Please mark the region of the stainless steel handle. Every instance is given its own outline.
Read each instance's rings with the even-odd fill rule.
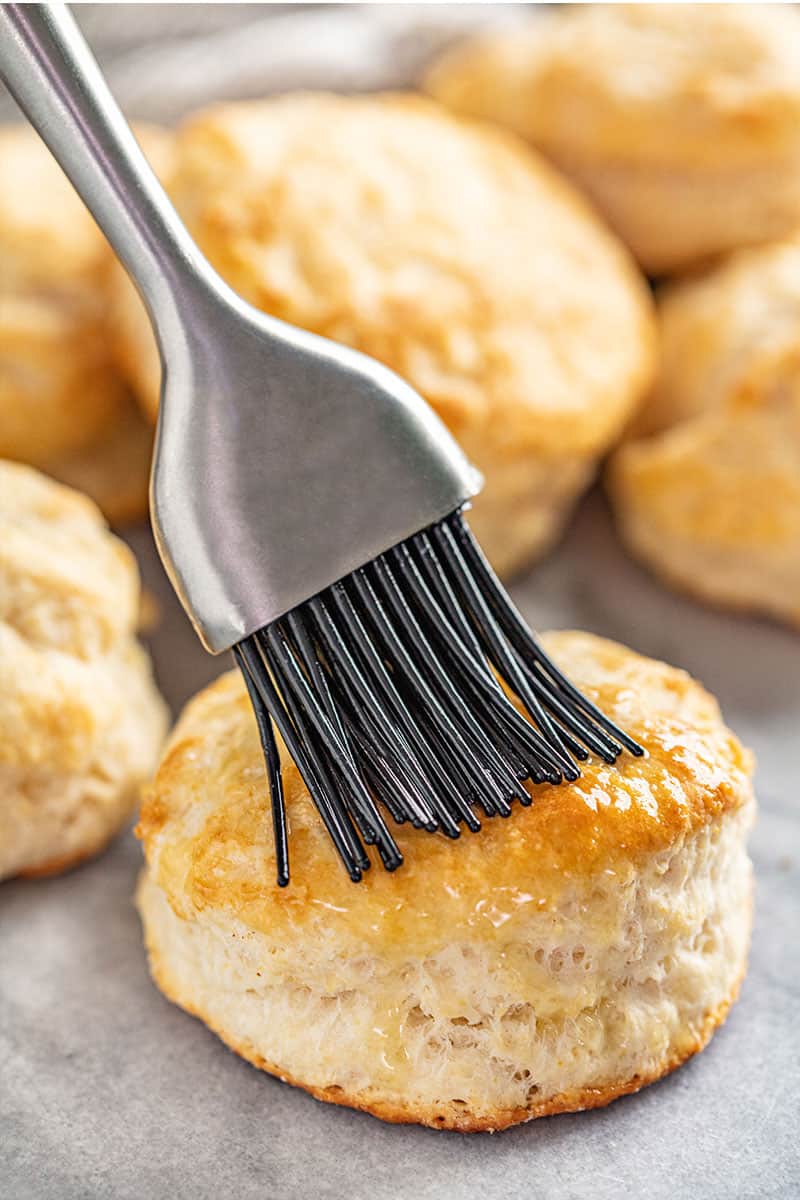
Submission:
[[[162,345],[171,345],[171,334],[180,337],[179,304],[185,304],[187,289],[224,293],[228,291],[191,239],[138,145],[76,23],[64,4],[1,4],[0,9],[0,77],[71,180],[141,292]]]
[[[436,416],[411,387],[375,360],[256,311],[222,282],[197,249],[146,162],[65,6],[5,4],[0,5],[0,74],[89,207],[142,292],[159,339],[165,366],[151,489],[153,526],[161,555],[176,590],[205,644],[214,652],[226,649],[425,527],[455,511],[480,489],[480,479]]]

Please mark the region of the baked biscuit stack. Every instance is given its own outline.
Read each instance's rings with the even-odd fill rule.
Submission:
[[[495,565],[507,576],[529,564],[553,543],[604,455],[626,440],[609,478],[620,529],[630,547],[668,578],[707,598],[795,619],[797,606],[785,599],[800,571],[791,483],[798,443],[790,406],[775,403],[791,372],[791,334],[777,356],[750,334],[743,345],[724,313],[730,276],[720,258],[754,242],[775,246],[748,261],[748,294],[768,306],[776,255],[789,265],[800,202],[800,17],[791,5],[584,5],[547,13],[520,31],[457,47],[431,69],[424,87],[446,107],[511,131],[456,120],[417,97],[308,95],[218,108],[189,119],[172,140],[145,129],[144,146],[195,237],[229,283],[264,310],[367,351],[405,375],[439,412],[487,478],[471,518]],[[80,203],[32,133],[16,126],[0,132],[0,455],[31,463],[93,495],[114,522],[142,516],[160,370],[153,337],[138,298]],[[565,179],[548,168],[540,151],[590,199],[649,275],[664,276],[704,268],[705,331],[721,313],[713,350],[673,333],[683,303],[696,312],[694,285],[658,293],[661,378],[648,298],[625,250]],[[686,433],[684,401],[711,356],[718,379],[691,417],[710,419]],[[741,434],[754,437],[763,469],[736,459]],[[744,523],[733,499],[756,491],[759,515]]]

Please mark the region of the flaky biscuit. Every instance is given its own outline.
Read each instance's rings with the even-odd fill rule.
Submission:
[[[472,523],[496,565],[509,572],[543,549],[555,537],[573,501],[633,409],[651,375],[653,346],[649,298],[627,255],[568,185],[516,140],[493,130],[457,121],[425,100],[408,96],[339,97],[319,94],[216,107],[191,119],[177,134],[171,191],[190,230],[223,278],[258,308],[369,353],[407,378],[437,410],[487,478],[486,489],[476,502]],[[158,370],[141,307],[122,289],[123,360],[155,412]]]
[[[800,240],[741,252],[705,276],[667,289],[660,303],[662,368],[652,399],[639,414],[631,436],[610,461],[608,482],[620,530],[629,547],[663,577],[703,598],[731,607],[759,612],[800,623]]]
[[[24,466],[3,461],[0,465],[0,877],[57,871],[97,852],[125,822],[137,800],[139,786],[153,767],[165,731],[166,711],[153,683],[149,660],[134,638],[139,605],[139,579],[130,550],[108,532],[93,502]]]
[[[793,5],[587,4],[558,9],[521,30],[491,35],[447,53],[431,70],[425,85],[432,95],[458,112],[498,121],[539,147],[589,194],[645,268],[655,274],[674,272],[721,252],[783,236],[795,228],[800,207],[800,17]]]
[[[547,634],[546,645],[575,682],[645,745],[647,758],[621,757],[616,768],[590,760],[576,784],[534,788],[534,804],[455,842],[405,826],[396,831],[406,862],[391,876],[376,866],[353,886],[338,861],[294,765],[284,757],[293,882],[278,889],[258,730],[239,674],[227,674],[189,703],[176,729],[144,802],[139,829],[148,863],[137,895],[154,979],[167,996],[200,1018],[252,1063],[333,1102],[359,1107],[385,1119],[467,1130],[496,1129],[548,1113],[602,1105],[657,1078],[703,1047],[732,1002],[745,969],[750,919],[751,868],[744,844],[754,810],[751,758],[722,723],[715,700],[684,673],[586,633]]]

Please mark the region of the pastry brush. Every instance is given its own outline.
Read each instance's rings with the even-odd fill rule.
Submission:
[[[67,173],[136,284],[148,309],[161,353],[163,381],[151,484],[154,535],[167,573],[204,646],[213,653],[231,650],[247,685],[264,753],[271,800],[278,884],[289,882],[287,817],[275,729],[294,760],[347,872],[357,882],[370,864],[370,844],[390,871],[403,862],[390,822],[451,836],[533,801],[529,785],[574,780],[589,753],[612,764],[623,750],[640,755],[642,749],[565,679],[522,620],[470,533],[464,513],[483,482],[438,418],[413,389],[387,368],[362,354],[274,319],[248,305],[225,284],[195,246],[144,157],[65,6],[5,4],[0,11],[0,71],[14,97]]]

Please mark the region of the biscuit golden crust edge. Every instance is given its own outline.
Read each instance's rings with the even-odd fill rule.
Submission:
[[[388,1120],[409,1120],[456,1129],[495,1129],[540,1115],[603,1104],[660,1076],[703,1047],[733,1001],[745,968],[750,927],[751,871],[745,843],[754,814],[751,759],[722,723],[714,700],[685,674],[587,634],[547,635],[548,648],[577,684],[646,744],[648,758],[623,762],[620,772],[590,762],[576,785],[536,789],[533,806],[456,843],[402,828],[397,833],[407,861],[394,876],[372,870],[356,888],[343,876],[291,762],[285,765],[294,882],[286,889],[277,889],[257,735],[239,679],[225,676],[190,703],[176,729],[143,806],[139,829],[148,862],[137,894],[154,978],[167,995],[205,1022],[246,1059],[324,1099],[366,1109]]]

